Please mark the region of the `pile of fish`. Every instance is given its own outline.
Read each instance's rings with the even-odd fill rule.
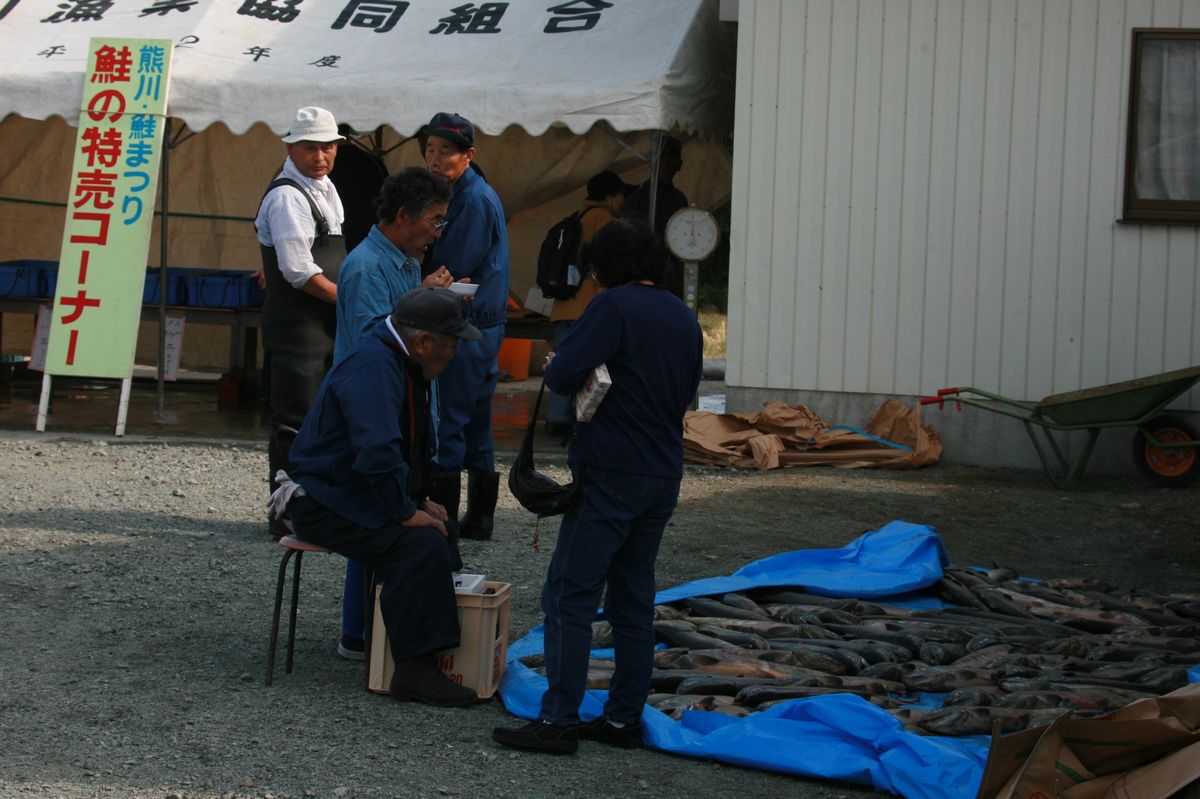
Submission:
[[[689,599],[655,608],[655,635],[668,646],[656,651],[649,704],[678,719],[684,710],[702,710],[742,717],[782,701],[833,693],[853,693],[896,715],[911,732],[950,736],[1012,732],[1048,722],[1061,715],[1097,716],[1145,697],[1161,695],[1187,684],[1187,668],[1200,663],[1200,595],[1172,595],[1117,589],[1089,579],[1037,581],[1020,579],[1010,570],[948,569],[937,588],[949,608],[917,611],[858,599],[833,599],[791,590],[770,589]],[[589,688],[607,688],[613,661],[593,659],[589,666]],[[593,624],[593,647],[611,647],[611,630],[605,621]],[[928,693],[945,695],[941,707],[929,701]],[[523,660],[536,669],[540,655]]]

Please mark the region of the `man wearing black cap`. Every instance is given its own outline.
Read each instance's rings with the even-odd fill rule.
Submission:
[[[482,333],[482,340],[462,345],[457,356],[440,379],[440,417],[434,497],[454,516],[458,513],[462,469],[468,471],[468,506],[460,522],[460,537],[485,540],[491,537],[500,476],[494,471],[494,447],[491,428],[491,404],[498,378],[497,355],[504,335],[510,270],[508,242],[504,212],[497,194],[470,166],[475,154],[473,125],[461,115],[443,112],[436,114],[420,133],[427,138],[424,155],[429,169],[449,181],[453,193],[441,238],[434,244],[428,264],[434,269],[449,268],[455,281],[467,278],[480,286],[470,304],[469,319]]]
[[[580,246],[591,240],[597,231],[610,221],[620,215],[627,195],[637,187],[625,183],[613,171],[605,170],[592,177],[587,184],[587,194],[579,212],[581,233]],[[580,317],[594,296],[602,290],[590,273],[577,275],[578,288],[572,297],[554,301],[550,317],[554,327],[554,341],[556,346],[570,329],[574,321]],[[551,392],[546,425],[550,435],[565,435],[570,429],[574,416],[570,396]]]
[[[396,669],[389,689],[394,699],[457,707],[476,702],[476,693],[451,681],[436,667],[436,652],[458,646],[460,633],[446,534],[446,509],[427,497],[433,448],[428,382],[439,375],[454,358],[458,343],[479,341],[481,333],[464,319],[462,300],[445,288],[420,288],[401,296],[391,315],[376,325],[328,374],[291,450],[294,467],[271,498],[276,514],[287,508],[297,537],[363,563],[382,585],[380,604]]]

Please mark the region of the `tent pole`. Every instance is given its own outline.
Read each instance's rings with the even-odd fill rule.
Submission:
[[[650,163],[650,186],[648,216],[651,229],[656,231],[655,222],[658,188],[658,176],[661,154],[665,140],[663,131],[657,130],[653,133]]]
[[[165,415],[165,370],[167,295],[168,285],[167,281],[169,186],[169,173],[171,121],[168,116],[164,121],[163,140],[163,150],[161,164],[161,199],[160,238],[159,334],[158,338],[157,399],[156,419],[161,422]]]

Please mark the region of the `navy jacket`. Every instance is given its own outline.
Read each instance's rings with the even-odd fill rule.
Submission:
[[[341,516],[369,528],[378,529],[390,521],[405,521],[415,513],[422,486],[418,484],[434,454],[427,444],[434,440],[429,426],[428,385],[417,366],[406,357],[385,321],[378,323],[327,375],[290,451],[294,467],[289,475],[317,502]],[[422,459],[415,470],[409,465],[417,458]]]
[[[596,296],[557,347],[555,357],[544,374],[547,386],[557,393],[569,395],[582,388],[593,368],[606,363],[613,383],[591,421],[578,423],[571,453],[571,462],[655,477],[681,478],[683,469],[682,420],[698,388],[702,370],[702,335],[694,313],[678,298],[664,289],[634,283],[609,289]]]
[[[505,217],[499,198],[489,184],[472,169],[467,169],[452,187],[454,193],[446,214],[447,226],[433,246],[428,264],[435,268],[444,265],[450,269],[456,281],[465,277],[480,286],[469,307],[469,321],[477,327],[490,327],[504,322],[506,318],[510,273],[510,257]]]

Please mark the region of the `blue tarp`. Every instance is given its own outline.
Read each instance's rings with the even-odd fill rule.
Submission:
[[[669,752],[792,774],[856,782],[916,799],[959,799],[976,795],[989,745],[987,738],[943,738],[908,734],[894,717],[857,696],[840,694],[784,703],[742,719],[698,711],[686,711],[678,723],[649,705],[642,711],[648,745]],[[752,562],[729,576],[702,579],[658,593],[656,603],[667,603],[690,597],[773,586],[802,586],[808,592],[831,596],[892,597],[936,583],[948,561],[940,539],[932,527],[895,521],[838,549],[794,551]],[[546,679],[515,660],[543,650],[541,626],[509,648],[510,660],[499,691],[508,710],[521,718],[536,718]],[[600,715],[607,691],[589,690],[579,712],[585,721]]]
[[[980,736],[956,738],[921,736],[906,732],[895,717],[855,695],[841,694],[785,702],[742,719],[698,711],[686,711],[679,722],[647,705],[642,716],[648,746],[669,752],[791,774],[862,783],[912,799],[962,799],[977,794],[990,739]],[[939,580],[948,559],[938,535],[930,526],[894,521],[837,549],[787,552],[747,564],[729,576],[700,579],[658,593],[656,602],[662,604],[690,597],[775,586],[803,587],[809,593],[837,597],[875,598],[910,607],[941,606],[941,601],[915,593]],[[536,718],[547,680],[516,660],[543,651],[541,626],[509,648],[509,662],[499,690],[507,710],[522,718]],[[589,690],[579,711],[585,722],[601,714],[607,691]],[[917,706],[938,706],[945,695],[927,695]],[[611,650],[593,650],[593,657],[612,657]],[[1189,672],[1192,681],[1200,682],[1199,665]]]

